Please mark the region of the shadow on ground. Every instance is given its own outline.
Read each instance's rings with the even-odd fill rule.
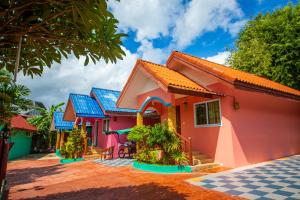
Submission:
[[[14,186],[22,184],[30,183],[34,182],[35,179],[43,177],[61,173],[60,169],[62,168],[62,165],[58,164],[57,165],[41,167],[26,168],[9,170],[7,173],[7,179],[9,183],[10,186]]]
[[[30,200],[50,200],[57,199],[55,200],[61,199],[68,200],[66,199],[79,200],[85,199],[118,200],[123,200],[128,199],[133,200],[137,199],[154,200],[172,199],[181,200],[185,199],[187,196],[186,194],[182,194],[169,187],[165,186],[161,186],[153,183],[137,185],[136,186],[120,187],[113,188],[109,187],[97,188],[92,188],[83,190],[67,192],[63,193],[52,194],[47,196],[40,197],[30,198]]]

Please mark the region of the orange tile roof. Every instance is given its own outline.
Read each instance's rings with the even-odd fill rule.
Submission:
[[[277,91],[298,96],[300,96],[300,91],[291,88],[270,80],[243,71],[237,70],[227,66],[222,65],[212,62],[196,57],[180,52],[174,51],[169,58],[167,64],[168,65],[171,60],[174,56],[178,58],[180,58],[190,63],[195,65],[197,67],[205,70],[216,75],[220,78],[224,78],[224,79],[233,83],[236,81],[238,81],[242,82],[256,86],[262,87],[268,89]]]
[[[149,73],[162,83],[163,85],[167,87],[171,86],[182,89],[194,91],[198,92],[211,94],[215,94],[215,92],[211,91],[200,85],[191,80],[185,76],[173,70],[167,68],[167,67],[150,62],[141,60],[138,61],[142,64],[143,68]]]

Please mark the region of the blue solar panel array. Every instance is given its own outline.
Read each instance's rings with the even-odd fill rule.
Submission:
[[[71,130],[73,127],[73,122],[68,121],[64,121],[63,118],[64,113],[62,112],[54,112],[53,114],[55,129],[60,130]]]
[[[70,97],[69,97],[72,102],[77,117],[87,117],[102,118],[106,118],[100,107],[95,99],[87,95],[77,94],[70,94]]]
[[[105,112],[109,111],[116,112],[120,112],[135,113],[138,111],[134,109],[117,108],[116,105],[116,103],[120,95],[120,91],[111,90],[98,88],[92,88],[91,94],[92,92],[101,104],[102,108],[106,111]]]

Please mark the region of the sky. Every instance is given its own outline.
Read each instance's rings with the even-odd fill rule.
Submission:
[[[101,61],[95,64],[91,63],[84,67],[84,58],[76,59],[75,55],[70,55],[67,59],[63,59],[61,63],[55,63],[50,69],[46,69],[41,77],[37,76],[32,79],[31,77],[25,77],[20,74],[18,82],[29,87],[31,91],[30,99],[43,102],[47,107],[63,102],[67,102],[70,93],[89,94],[92,87],[104,88],[118,90],[122,89],[137,59],[139,58],[161,64],[164,64],[170,54],[173,50],[177,50],[222,64],[225,64],[226,60],[230,55],[229,49],[234,49],[234,45],[239,33],[248,21],[252,19],[260,13],[267,13],[283,7],[290,2],[297,3],[297,0],[290,1],[286,0],[166,0],[109,0],[108,5],[110,10],[119,21],[118,31],[129,34],[124,38],[122,47],[126,54],[123,60],[119,60],[116,64],[108,63]]]

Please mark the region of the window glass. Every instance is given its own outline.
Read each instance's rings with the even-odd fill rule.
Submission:
[[[220,107],[219,100],[215,100],[217,101],[202,102],[204,103],[195,104],[195,121],[196,125],[200,126],[211,125],[220,125],[221,123]]]
[[[214,102],[209,102],[207,103],[208,111],[208,123],[211,124],[220,124],[220,114],[219,105],[219,101],[212,101]]]
[[[197,105],[196,106],[196,124],[199,125],[205,125],[207,124],[206,111],[206,105],[204,104],[199,104]]]

